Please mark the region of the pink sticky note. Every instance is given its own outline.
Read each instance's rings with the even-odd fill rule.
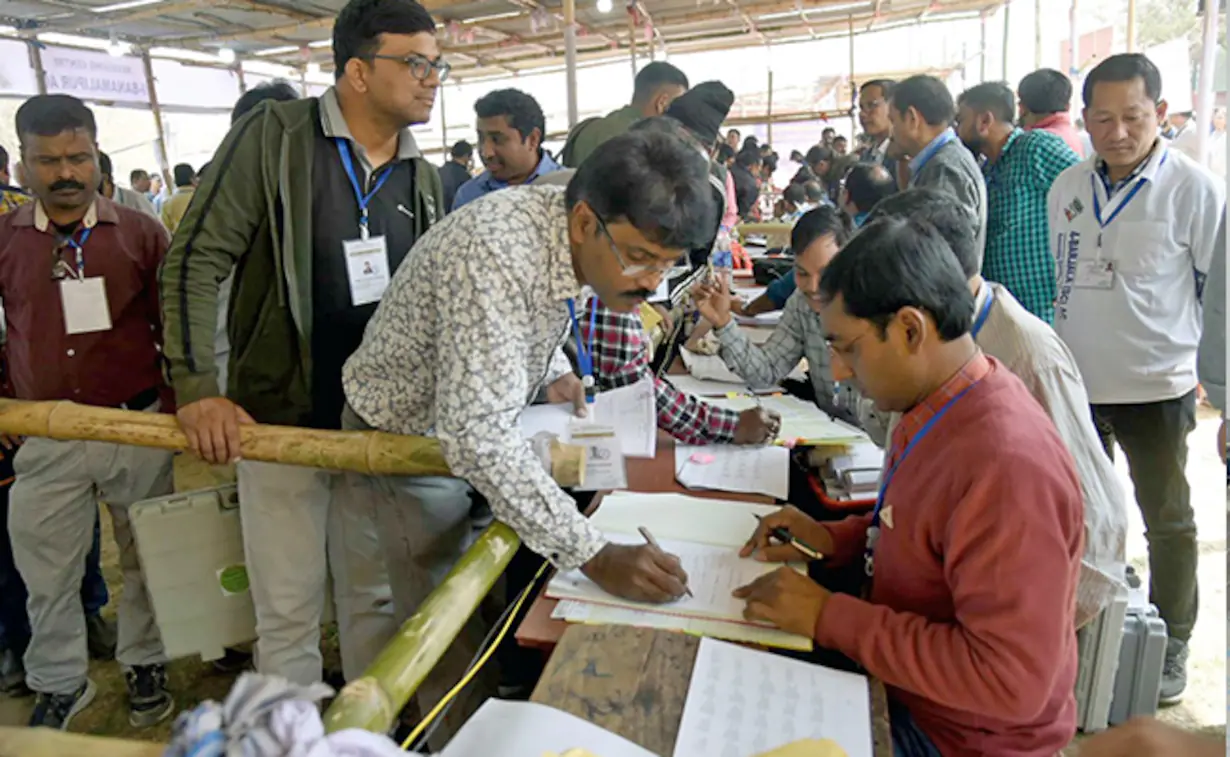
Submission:
[[[715,458],[712,454],[698,452],[693,454],[690,458],[690,461],[697,464],[704,465],[711,464]]]

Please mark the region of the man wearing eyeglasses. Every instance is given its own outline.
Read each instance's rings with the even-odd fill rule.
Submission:
[[[0,217],[0,298],[4,300],[7,336],[4,351],[12,395],[22,400],[70,401],[93,406],[157,412],[167,407],[170,396],[160,370],[160,321],[156,275],[168,245],[167,233],[153,216],[119,206],[99,194],[100,175],[95,116],[80,100],[62,94],[31,97],[16,113],[24,174],[36,200]],[[63,729],[93,700],[96,689],[88,677],[87,621],[80,596],[87,553],[92,549],[100,499],[108,504],[125,584],[119,603],[118,659],[127,677],[131,725],[145,728],[169,717],[175,705],[166,688],[165,658],[133,543],[126,507],[172,491],[171,453],[127,445],[31,438],[20,445],[12,464],[17,478],[9,494],[8,533],[15,565],[26,585],[30,638],[24,656],[26,684],[37,696],[29,725]],[[13,440],[0,436],[0,445],[12,449]]]
[[[421,155],[409,127],[429,120],[437,90],[450,69],[439,53],[432,16],[414,0],[351,0],[335,21],[333,38],[336,84],[319,98],[263,104],[238,120],[216,154],[177,233],[160,278],[170,373],[180,407],[178,419],[194,450],[211,463],[235,462],[240,457],[238,426],[252,421],[337,430],[342,412],[341,367],[362,339],[364,328],[409,249],[443,214],[443,191],[437,171]],[[305,685],[322,679],[319,632],[327,574],[332,575],[345,676],[355,679],[397,629],[369,495],[353,492],[346,476],[315,469],[242,461],[237,466],[247,565],[257,617],[258,669]],[[231,347],[226,388],[219,385],[214,346],[219,284],[235,268],[228,325]]]

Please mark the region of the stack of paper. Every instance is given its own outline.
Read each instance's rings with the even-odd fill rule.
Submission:
[[[826,483],[831,482],[843,491],[857,498],[877,492],[884,461],[884,451],[870,441],[851,446],[841,453],[832,457],[825,463],[823,472]]]
[[[546,754],[562,754],[571,749],[582,749],[600,757],[655,757],[652,752],[580,718],[548,706],[529,702],[514,702],[491,698],[487,700],[450,740],[440,757],[542,757]]]
[[[774,386],[762,389],[753,389],[745,382],[727,382],[708,379],[701,379],[683,373],[682,375],[668,375],[663,377],[680,391],[698,397],[724,397],[732,395],[769,394],[784,393],[785,389],[779,386]]]
[[[738,551],[756,529],[756,515],[765,516],[778,510],[776,506],[702,499],[673,494],[643,494],[619,492],[606,496],[591,521],[613,543],[644,544],[637,528],[648,528],[663,549],[679,557],[689,577],[689,588],[694,595],[665,605],[640,603],[609,595],[578,571],[557,574],[548,585],[546,596],[589,605],[585,610],[570,605],[559,613],[566,619],[579,622],[643,625],[798,649],[811,649],[810,639],[746,621],[743,617],[744,602],[732,598],[731,591],[781,566],[738,557]]]
[[[789,450],[781,446],[768,446],[754,447],[729,445],[691,446],[675,444],[675,465],[676,479],[683,485],[691,489],[714,490],[768,495],[781,500],[788,499],[789,481]]]
[[[758,406],[777,412],[782,418],[780,437],[783,441],[809,445],[847,445],[870,441],[865,432],[830,416],[811,403],[789,396],[771,396],[760,399],[741,397],[711,400],[712,405],[740,411]]]
[[[584,419],[576,418],[572,405],[562,404],[528,406],[522,413],[520,421],[523,436],[528,439],[544,431],[565,441],[570,441],[572,424],[589,423],[613,428],[626,457],[651,458],[656,455],[657,425],[655,393],[653,382],[643,381],[636,384],[599,393]]]
[[[673,753],[674,757],[710,757],[714,755],[755,755],[804,739],[831,739],[850,757],[873,757],[869,683],[865,677],[705,638],[700,645]]]

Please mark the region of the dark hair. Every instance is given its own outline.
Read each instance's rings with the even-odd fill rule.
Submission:
[[[832,127],[825,127],[822,131],[822,137],[826,134],[832,134],[836,135],[836,130]]]
[[[830,303],[840,294],[845,312],[853,317],[875,323],[883,339],[889,322],[901,308],[914,307],[929,313],[935,321],[941,340],[951,341],[968,333],[972,325],[974,298],[951,250],[935,227],[922,219],[881,218],[864,226],[830,262],[821,278],[819,291],[822,301]]]
[[[731,127],[728,131],[726,136],[730,136],[728,135],[733,132],[736,136],[741,136],[741,133],[739,129]]]
[[[958,107],[965,106],[977,113],[989,112],[999,122],[1011,125],[1015,120],[1015,97],[1010,87],[1005,82],[984,82],[965,90],[957,99]]]
[[[473,153],[473,146],[465,140],[458,140],[452,147],[450,151],[451,158],[460,159],[466,159],[471,157]]]
[[[20,106],[16,114],[16,128],[20,144],[24,150],[26,135],[33,135],[49,137],[58,135],[66,131],[85,129],[94,141],[97,137],[97,125],[93,112],[79,99],[68,95],[58,94],[32,96]]]
[[[1095,85],[1100,82],[1124,82],[1139,78],[1143,81],[1146,93],[1150,100],[1156,104],[1161,101],[1162,85],[1161,75],[1156,65],[1143,54],[1135,53],[1123,53],[1108,57],[1091,70],[1086,77],[1083,85],[1082,96],[1085,107],[1090,107]]]
[[[891,97],[892,108],[903,114],[911,107],[915,108],[929,126],[948,125],[954,120],[956,109],[952,96],[944,82],[934,76],[926,75],[916,75],[896,84]]]
[[[187,164],[179,164],[173,167],[173,177],[176,187],[182,187],[191,186],[196,177],[196,173],[192,166]]]
[[[545,118],[539,103],[531,96],[520,90],[509,88],[489,92],[474,103],[475,114],[480,118],[490,118],[503,116],[507,119],[509,126],[520,134],[523,142],[537,129],[539,133],[540,145],[545,136]]]
[[[844,247],[851,237],[852,231],[849,219],[837,209],[827,205],[823,205],[808,211],[796,222],[791,232],[791,248],[796,255],[800,254],[809,246],[822,237],[832,235],[838,247]]]
[[[897,190],[897,180],[879,163],[858,163],[850,169],[845,178],[845,187],[849,195],[850,200],[859,212],[869,212],[882,200],[894,194]]]
[[[876,205],[868,218],[868,223],[888,218],[925,220],[939,232],[955,256],[967,280],[980,273],[982,252],[978,245],[977,230],[978,219],[969,207],[954,200],[950,194],[938,189],[926,187],[915,187],[889,196]]]
[[[151,179],[150,175],[145,169],[136,169],[130,172],[130,184],[136,184],[138,181]]]
[[[795,205],[800,205],[806,203],[806,194],[802,184],[792,183],[783,191],[782,198],[787,201]]]
[[[811,180],[803,183],[804,191],[809,202],[820,202],[824,200],[826,196],[824,188],[817,181]]]
[[[805,161],[808,166],[814,168],[819,162],[832,162],[835,153],[829,148],[822,145],[815,145],[809,149],[805,157]]]
[[[436,25],[429,12],[415,0],[350,0],[338,15],[334,23],[332,46],[334,54],[335,76],[339,79],[344,75],[346,64],[353,58],[370,59],[379,49],[381,34],[398,34],[435,33]]]
[[[860,93],[864,89],[868,87],[876,87],[880,89],[883,99],[887,101],[891,101],[897,82],[892,79],[882,78],[870,80],[862,84],[859,89]]]
[[[238,99],[232,109],[231,118],[232,125],[262,102],[269,101],[291,101],[299,99],[299,93],[287,80],[277,79],[272,81],[259,84],[243,93]]]
[[[834,136],[833,142],[835,143],[838,141],[846,142],[848,145],[848,138],[844,135],[839,134]]]
[[[754,135],[749,135],[744,140],[741,149],[742,150],[754,149],[759,147],[759,139]]]
[[[750,168],[758,164],[762,164],[764,160],[756,150],[743,149],[736,156],[736,165],[746,168]]]
[[[689,82],[687,77],[680,69],[669,63],[656,61],[648,64],[638,72],[635,78],[632,102],[638,104],[646,102],[662,87],[668,85],[673,85],[681,87],[685,90],[689,88]]]
[[[569,209],[585,201],[604,222],[627,221],[650,240],[670,249],[693,250],[711,243],[719,212],[714,189],[709,181],[709,162],[693,147],[678,137],[641,128],[603,142],[580,166],[566,188],[566,202]]]
[[[1026,75],[1019,83],[1017,94],[1021,103],[1028,112],[1039,115],[1047,115],[1057,113],[1067,113],[1070,109],[1073,90],[1071,80],[1058,70],[1043,68]]]
[[[704,150],[705,146],[701,144],[700,140],[679,120],[673,117],[664,115],[641,119],[631,126],[629,131],[650,131],[669,135],[681,140],[699,151]]]
[[[0,146],[0,171],[7,173],[9,169],[10,159],[9,153],[7,151],[3,146]]]
[[[113,165],[109,156],[105,152],[99,151],[98,156],[98,160],[101,176],[112,177],[113,173]]]
[[[735,150],[728,144],[724,142],[719,144],[717,149],[716,158],[719,162],[723,163],[735,157]]]
[[[770,174],[775,172],[777,170],[778,162],[778,156],[775,152],[762,157],[762,165],[767,168]]]

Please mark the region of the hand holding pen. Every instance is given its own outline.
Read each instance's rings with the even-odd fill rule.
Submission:
[[[753,558],[763,562],[796,562],[802,559],[820,560],[833,551],[833,541],[828,529],[793,506],[788,506],[768,516],[756,516],[758,523],[756,530],[740,552],[740,556]]]

